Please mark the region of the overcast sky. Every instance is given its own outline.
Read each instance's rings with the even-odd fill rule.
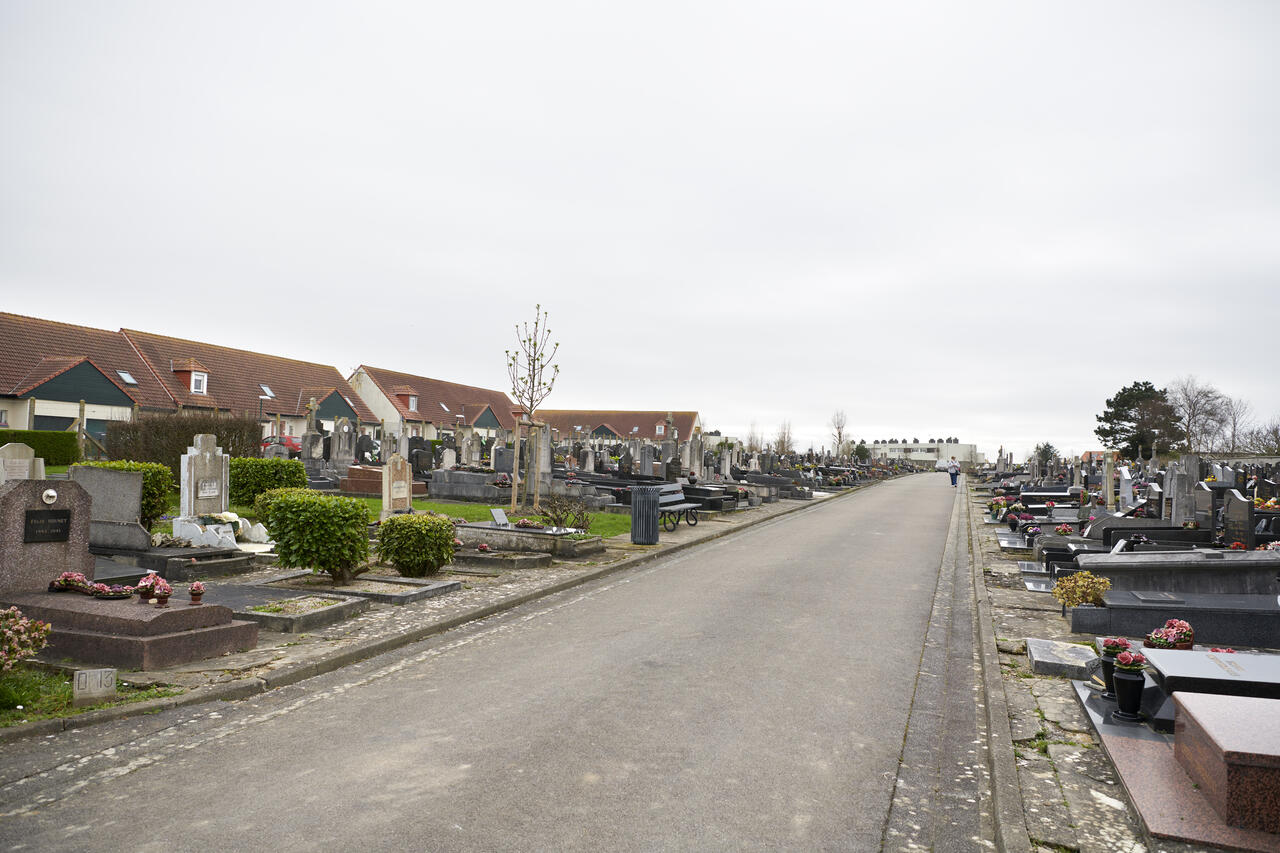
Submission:
[[[1280,2],[816,3],[63,2],[4,0],[0,15],[0,310],[104,328],[135,328],[334,365],[347,374],[359,363],[507,390],[503,352],[538,302],[549,310],[563,368],[548,408],[699,409],[706,427],[742,436],[753,422],[768,437],[787,419],[802,447],[830,445],[828,420],[841,408],[856,439],[959,437],[993,456],[1001,444],[1023,455],[1040,440],[1077,453],[1100,445],[1091,432],[1107,397],[1138,379],[1162,385],[1189,373],[1251,403],[1263,421],[1280,415],[1276,377],[1280,314]]]

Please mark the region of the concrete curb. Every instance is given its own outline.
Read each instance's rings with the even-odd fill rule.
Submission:
[[[1005,853],[1029,853],[1033,848],[1027,831],[1021,790],[1009,721],[1009,712],[1001,675],[999,654],[992,625],[990,599],[984,580],[979,551],[975,548],[973,516],[966,482],[965,492],[961,495],[966,528],[975,606],[975,617],[980,644],[981,671],[988,736],[988,757],[993,799],[993,815],[997,848]]]
[[[206,702],[239,700],[269,690],[294,684],[414,643],[461,626],[604,577],[649,563],[798,512],[829,504],[885,482],[881,480],[852,488],[827,499],[799,502],[797,506],[698,539],[643,553],[528,593],[516,596],[396,635],[364,642],[341,650],[321,659],[284,667],[264,676],[199,687],[177,696],[102,709],[74,716],[33,722],[0,729],[0,744],[32,736],[45,735]]]

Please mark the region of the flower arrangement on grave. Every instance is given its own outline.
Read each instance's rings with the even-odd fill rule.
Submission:
[[[197,605],[202,603],[202,598],[206,588],[204,584],[198,580],[189,584],[188,591],[191,605]]]
[[[1104,638],[1102,644],[1104,653],[1112,655],[1117,655],[1121,652],[1128,651],[1131,647],[1130,641],[1120,636],[1115,638]]]
[[[1007,507],[1011,512],[1015,512],[1020,513],[1026,510],[1026,505],[1016,501]]]
[[[1032,514],[1023,512],[1018,514],[1018,519],[1021,521],[1031,521],[1035,518]]]
[[[528,529],[544,529],[545,525],[537,521],[526,518],[520,518],[514,523],[514,527]]]
[[[157,581],[162,580],[155,572],[150,572],[139,580],[135,588],[137,592],[141,595],[145,593],[147,598],[150,596]]]
[[[1170,649],[1185,646],[1189,647],[1194,641],[1194,631],[1189,623],[1183,620],[1171,619],[1166,621],[1164,626],[1154,630],[1147,635],[1144,645],[1154,648],[1165,648]]]
[[[1006,493],[1004,488],[996,488],[993,493],[997,496],[1002,496]]]
[[[510,475],[504,473],[499,473],[495,477],[489,484],[500,488],[511,488],[512,482]]]
[[[1031,536],[1039,535],[1042,531],[1040,526],[1031,526],[1026,529],[1026,535]]]
[[[483,552],[488,552],[491,550],[489,545],[486,543],[481,543],[477,545],[477,550]]]
[[[1147,662],[1145,655],[1138,652],[1123,651],[1117,654],[1114,666],[1116,669],[1131,672],[1136,672],[1141,671]]]
[[[1111,586],[1111,581],[1105,577],[1096,576],[1086,570],[1068,575],[1057,580],[1052,591],[1053,596],[1065,607],[1075,607],[1085,605],[1101,606],[1103,602],[1102,596]]]
[[[94,583],[91,587],[92,593],[95,598],[106,599],[126,599],[131,597],[133,591],[130,587],[119,585],[109,585],[102,583]]]
[[[1058,525],[1055,529],[1055,533],[1062,536],[1066,536],[1071,535],[1074,531],[1071,525],[1066,523]]]
[[[49,623],[25,617],[17,607],[0,610],[0,671],[8,671],[22,659],[33,656],[45,646],[51,630]]]
[[[167,607],[168,600],[171,596],[173,591],[172,587],[165,579],[159,578],[152,587],[152,595],[158,608]]]
[[[1215,475],[1210,474],[1205,478],[1204,482],[1208,483],[1218,481]]]
[[[461,549],[463,546],[463,542],[457,538],[453,538],[453,546],[455,550]]]
[[[1247,549],[1244,543],[1240,541],[1233,541],[1228,548],[1231,550],[1236,550],[1238,551]]]
[[[1045,507],[1051,509],[1055,507],[1056,503],[1051,500],[1045,502]]]
[[[1236,652],[1233,648],[1222,648],[1214,647],[1210,649],[1211,652],[1216,653],[1235,654]]]
[[[1193,521],[1187,521],[1182,524],[1183,529],[1188,529],[1192,530],[1199,529],[1200,525],[1197,521],[1191,520]]]
[[[63,572],[55,580],[50,582],[48,589],[50,592],[73,591],[88,595],[93,595],[92,584],[82,572]]]

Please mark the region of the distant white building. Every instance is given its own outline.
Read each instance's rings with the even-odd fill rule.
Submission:
[[[910,441],[879,441],[868,444],[872,459],[889,462],[904,461],[926,466],[935,466],[941,462],[948,462],[953,455],[966,468],[976,468],[986,463],[985,455],[979,452],[976,445],[943,440],[918,441],[914,439]]]

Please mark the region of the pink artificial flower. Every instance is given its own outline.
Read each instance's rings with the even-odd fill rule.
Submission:
[[[205,591],[205,586],[201,581],[196,581],[190,584],[189,589],[189,594],[203,594]]]
[[[1217,653],[1227,653],[1232,654],[1236,653],[1234,649],[1230,648],[1220,648],[1214,647],[1209,651]]]
[[[1134,659],[1134,654],[1128,651],[1121,651],[1116,658],[1116,662],[1125,665],[1131,665]]]

